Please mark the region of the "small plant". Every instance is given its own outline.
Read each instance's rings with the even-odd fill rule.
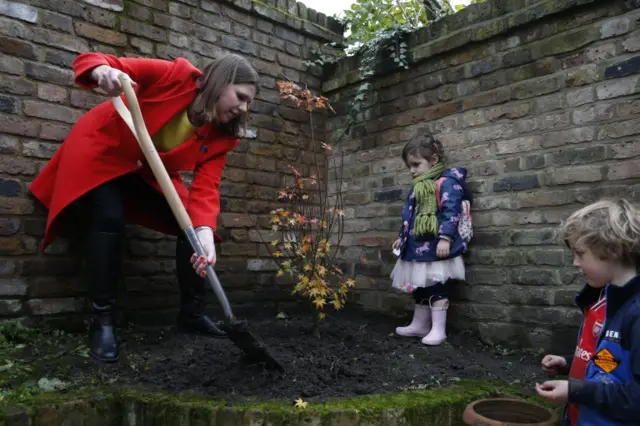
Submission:
[[[310,90],[288,81],[279,81],[278,85],[282,99],[308,114],[313,164],[309,166],[310,172],[305,176],[293,165],[289,165],[284,187],[280,190],[277,199],[281,206],[271,211],[269,223],[270,230],[266,239],[262,230],[259,234],[271,257],[278,267],[277,277],[282,279],[291,278],[293,283],[292,295],[300,295],[309,300],[315,311],[314,332],[319,335],[319,323],[326,317],[325,308],[330,305],[337,311],[344,306],[350,289],[355,288],[355,280],[346,276],[337,263],[336,257],[344,229],[344,212],[342,208],[342,158],[338,159],[332,146],[315,139],[313,115],[319,111],[329,110],[334,111],[326,97],[313,95]],[[335,170],[334,194],[329,193],[328,168]]]

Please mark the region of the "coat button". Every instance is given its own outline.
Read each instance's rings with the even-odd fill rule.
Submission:
[[[142,161],[140,160],[138,160],[137,163],[138,167],[142,167],[143,165]]]

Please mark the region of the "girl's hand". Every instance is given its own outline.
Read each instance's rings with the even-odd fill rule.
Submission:
[[[450,242],[446,240],[442,239],[440,239],[437,244],[436,253],[436,254],[439,258],[443,258],[448,256],[450,252]]]
[[[127,75],[119,70],[105,65],[101,65],[93,69],[91,75],[101,89],[105,91],[108,96],[113,97],[119,96],[122,92],[122,85],[119,79],[120,74]],[[131,80],[131,84],[135,87],[136,83]]]
[[[540,396],[547,401],[558,404],[566,404],[568,401],[568,381],[564,380],[560,380],[558,381],[548,381],[541,384],[536,384],[536,390],[539,396]]]
[[[567,363],[565,358],[555,355],[546,355],[541,362],[542,368],[544,372],[552,374],[557,374],[558,370],[562,368],[566,367]]]
[[[400,238],[396,239],[392,245],[392,249],[399,249],[400,247]]]

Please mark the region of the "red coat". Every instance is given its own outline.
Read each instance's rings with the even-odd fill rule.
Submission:
[[[160,189],[133,134],[115,110],[111,100],[107,100],[89,111],[77,121],[58,150],[28,189],[48,208],[46,229],[41,248],[45,249],[59,232],[59,218],[64,209],[88,191],[109,180],[131,172],[138,172],[161,194]],[[125,72],[137,83],[135,90],[150,135],[154,135],[163,125],[192,102],[196,93],[195,81],[202,73],[186,60],[179,58],[173,61],[139,58],[120,58],[110,55],[92,52],[79,55],[73,63],[76,84],[86,90],[98,87],[89,74],[94,67],[104,64]],[[215,229],[220,208],[219,197],[219,186],[227,155],[239,142],[238,138],[224,134],[214,126],[206,123],[187,141],[168,152],[159,154],[180,196],[195,227],[205,225]],[[163,219],[136,202],[135,194],[125,194],[125,213],[128,221],[168,234],[177,235],[180,231],[173,217]],[[178,171],[194,171],[194,179],[188,191]]]

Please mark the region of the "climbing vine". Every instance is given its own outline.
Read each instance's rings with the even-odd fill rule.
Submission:
[[[347,117],[345,133],[358,121],[363,110],[367,95],[372,87],[370,80],[375,74],[376,58],[385,51],[397,65],[405,69],[409,68],[407,44],[404,40],[407,35],[429,24],[429,22],[460,10],[463,6],[452,7],[448,0],[358,0],[348,9],[334,17],[345,26],[345,45],[341,46],[336,43],[329,43],[311,51],[314,56],[313,60],[307,62],[308,66],[323,67],[327,64],[333,64],[345,56],[360,55],[359,70],[361,81],[351,101]],[[478,3],[486,0],[472,0],[471,3]]]

